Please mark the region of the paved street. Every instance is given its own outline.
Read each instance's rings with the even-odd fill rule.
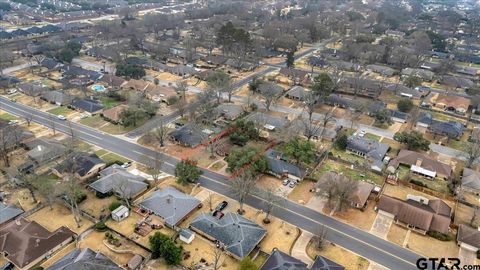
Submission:
[[[1,73],[0,74],[3,75],[7,75],[14,72],[30,67],[36,64],[31,63],[27,62],[29,63],[25,63],[10,67],[3,69]]]
[[[377,263],[392,269],[416,269],[415,264],[420,255],[361,230],[345,224],[302,205],[289,201],[281,205],[277,205],[274,211],[274,215],[307,231],[313,233],[317,231],[319,226],[325,226],[327,230],[327,239],[332,242]],[[80,139],[138,162],[149,162],[157,155],[155,151],[137,144],[77,123],[71,123],[57,119],[57,117],[22,104],[12,102],[4,97],[0,97],[0,109],[20,117],[33,115],[33,121],[49,127],[54,123],[56,130],[67,134],[71,134]],[[203,169],[203,174],[199,181],[201,185],[213,191],[233,198],[229,179],[225,176]],[[164,154],[160,154],[164,162],[162,168],[165,172],[173,174],[175,164],[180,160]],[[246,203],[255,208],[264,209],[265,203],[262,198],[255,196],[250,196]]]

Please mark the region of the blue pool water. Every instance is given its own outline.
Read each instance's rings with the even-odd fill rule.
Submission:
[[[102,85],[93,85],[92,88],[93,91],[100,92],[104,91],[107,89]]]

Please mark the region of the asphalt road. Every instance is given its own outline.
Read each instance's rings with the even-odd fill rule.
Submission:
[[[289,201],[275,207],[274,215],[287,222],[313,233],[317,232],[319,227],[323,225],[327,230],[326,238],[334,243],[388,268],[401,270],[416,269],[415,262],[421,256],[404,248],[344,223],[338,221],[306,207]],[[175,164],[180,161],[175,158],[142,146],[124,139],[104,133],[92,128],[76,123],[60,120],[54,115],[40,111],[19,103],[12,102],[4,97],[0,97],[0,109],[20,117],[33,116],[33,121],[48,127],[54,125],[56,130],[68,134],[73,134],[77,138],[123,156],[132,160],[143,163],[152,162],[152,158],[159,156],[163,159],[162,171],[173,174]],[[203,174],[199,181],[202,186],[234,199],[228,177],[203,169]],[[257,196],[250,196],[246,203],[254,208],[265,209],[263,199]]]

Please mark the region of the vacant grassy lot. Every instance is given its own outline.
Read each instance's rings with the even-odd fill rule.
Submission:
[[[367,181],[372,182],[378,185],[382,185],[384,181],[384,176],[380,175],[374,173],[369,170],[357,170],[350,167],[344,164],[330,160],[326,160],[323,164],[321,164],[317,170],[311,175],[313,178],[319,180],[320,176],[327,172],[331,171],[335,171],[341,173],[342,173],[350,179],[355,180]]]
[[[60,106],[53,109],[46,111],[48,112],[55,115],[62,115],[67,116],[74,113],[75,111],[65,106]]]

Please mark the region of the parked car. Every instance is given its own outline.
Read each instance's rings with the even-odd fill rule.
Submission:
[[[290,186],[290,188],[294,188],[296,186],[297,182],[294,180],[290,180],[289,188]]]
[[[123,168],[127,168],[131,166],[132,162],[129,161],[124,163],[120,166]]]
[[[366,133],[364,130],[362,130],[358,132],[357,136],[360,137],[364,137]]]
[[[20,121],[16,120],[10,120],[8,123],[8,125],[13,125],[18,123]]]
[[[7,92],[7,94],[13,94],[17,92],[17,90],[15,89],[9,89]]]
[[[66,117],[62,115],[58,115],[57,118],[60,120],[67,120],[67,118]]]
[[[286,179],[283,181],[283,185],[285,186],[288,186],[290,182],[290,179]]]
[[[219,203],[215,209],[216,213],[217,212],[224,210],[228,205],[228,202],[226,201],[222,201],[220,204]]]

